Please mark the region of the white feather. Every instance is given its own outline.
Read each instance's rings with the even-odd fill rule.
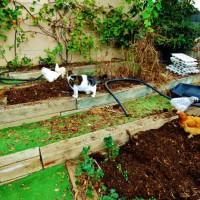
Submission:
[[[55,71],[55,72],[60,73],[62,77],[63,79],[66,73],[66,68],[64,67],[59,67],[59,66],[56,62]]]
[[[199,98],[192,96],[190,97],[184,97],[172,98],[170,101],[171,105],[175,107],[176,109],[176,110],[180,111],[184,111],[183,112],[187,110],[191,104],[193,104],[195,102],[199,101]]]
[[[41,73],[48,82],[52,82],[56,80],[57,80],[57,79],[61,74],[54,71],[51,71],[50,69],[43,67],[41,71]]]

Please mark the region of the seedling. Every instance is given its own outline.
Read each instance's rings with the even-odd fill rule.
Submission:
[[[106,158],[110,158],[114,160],[118,155],[119,153],[119,146],[114,143],[112,137],[110,136],[105,138],[104,139],[104,146],[107,151]]]
[[[123,171],[123,176],[126,182],[128,182],[128,171],[126,170]]]
[[[88,147],[84,147],[81,153],[81,157],[82,161],[80,161],[76,170],[76,174],[77,178],[76,184],[78,185],[80,190],[85,192],[86,197],[91,198],[93,197],[92,191],[95,184],[96,186],[101,180],[101,179],[104,175],[104,174],[101,169],[95,169],[95,160],[88,155],[89,149],[90,151],[90,146]]]

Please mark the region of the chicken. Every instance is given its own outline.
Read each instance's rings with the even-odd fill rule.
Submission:
[[[189,106],[195,102],[198,102],[199,100],[199,98],[194,96],[190,96],[192,97],[186,97],[172,98],[170,101],[171,105],[175,107],[177,111],[182,111],[182,112],[186,111],[189,107]]]
[[[61,74],[62,73],[58,73],[54,71],[51,71],[50,69],[43,67],[41,71],[41,73],[48,82],[52,82],[56,80],[57,80],[57,79]]]
[[[66,73],[66,68],[64,67],[59,67],[59,66],[56,62],[55,71],[55,72],[60,73],[62,78],[64,78],[64,77]]]
[[[189,138],[193,137],[193,135],[195,135],[200,134],[200,117],[191,116],[187,116],[184,112],[180,111],[177,112],[179,116],[179,125],[183,128],[185,132],[189,133],[188,139]]]

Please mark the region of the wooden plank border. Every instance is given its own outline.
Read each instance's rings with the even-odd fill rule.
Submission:
[[[23,123],[34,122],[50,118],[54,116],[61,116],[61,112],[71,111],[77,109],[76,100],[72,98],[58,98],[60,99],[46,100],[42,101],[35,104],[21,104],[12,106],[8,106],[3,109],[0,110],[0,129],[8,127],[10,127],[18,125],[22,125]]]
[[[34,148],[23,151],[8,155],[0,157],[0,185],[7,183],[26,176],[37,171],[41,171],[39,170],[43,169],[42,164],[40,157],[40,154],[39,147],[35,147],[37,148]]]
[[[113,140],[121,145],[130,139],[126,132],[127,128],[132,135],[140,131],[146,131],[146,130],[159,128],[167,122],[178,117],[172,113],[167,112],[157,116],[153,116],[145,118],[144,119],[105,129],[89,133],[81,136],[58,142],[42,147],[38,147],[15,153],[0,157],[0,185],[8,183],[24,177],[30,174],[41,170],[47,168],[52,167],[59,164],[68,163],[69,160],[73,160],[79,156],[84,146],[90,146],[90,153],[99,151],[104,149],[104,145],[103,140],[105,137],[112,136]],[[189,109],[188,114],[200,116],[200,108],[193,107]],[[71,174],[73,171],[71,168]]]
[[[102,150],[104,147],[103,140],[105,137],[112,136],[114,141],[115,141],[119,144],[125,143],[129,138],[126,133],[127,128],[132,134],[134,134],[140,131],[144,131],[149,129],[153,129],[161,127],[166,122],[178,117],[172,114],[169,118],[169,113],[164,113],[157,116],[150,117],[137,121],[101,130],[77,137],[62,141],[45,146],[40,148],[41,153],[41,157],[43,164],[44,168],[48,168],[63,163],[67,162],[69,160],[74,159],[79,156],[84,146],[90,146],[91,153]]]
[[[66,115],[70,113],[70,114],[94,107],[98,107],[116,103],[112,96],[106,93],[102,94],[97,93],[97,97],[93,98],[83,95],[85,96],[76,100],[72,98],[62,98],[50,100],[46,100],[32,104],[28,103],[26,104],[22,104],[11,106],[7,106],[3,108],[0,108],[0,129],[10,127],[17,126],[21,125],[25,123],[36,122],[42,120],[49,119],[55,116],[62,116]],[[152,90],[144,85],[137,86],[132,87],[134,88],[125,89],[122,91],[118,91],[114,92],[121,102],[123,102],[152,94]],[[160,88],[161,91],[169,90],[175,86],[179,83],[200,83],[200,76],[192,76],[173,81],[167,84],[162,85]]]

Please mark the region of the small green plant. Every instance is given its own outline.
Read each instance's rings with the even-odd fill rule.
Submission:
[[[121,171],[122,173],[122,167],[120,163],[117,165],[117,168],[120,173]]]
[[[88,198],[92,198],[93,196],[92,192],[93,188],[93,184],[94,185],[101,181],[101,179],[104,175],[104,174],[101,169],[95,169],[95,163],[94,159],[89,156],[88,153],[90,149],[90,145],[89,147],[84,147],[81,153],[81,157],[82,161],[80,161],[76,170],[76,175],[78,179],[76,182],[80,189],[84,189],[82,188],[81,187],[86,183],[87,186],[86,189],[85,193]]]
[[[6,61],[7,61],[5,57],[6,50],[5,50],[4,46],[0,45],[0,61],[2,59]]]
[[[62,52],[62,45],[61,44],[57,45],[53,50],[48,49],[50,48],[44,50],[44,51],[47,55],[45,58],[39,57],[40,61],[41,61],[46,64],[49,65],[55,64],[56,63],[57,55]]]
[[[24,66],[28,66],[26,67],[32,66],[32,60],[24,55],[24,57],[22,57],[20,61],[19,56],[17,53],[16,55],[13,60],[12,60],[8,62],[7,61],[7,66],[13,68]]]
[[[112,137],[110,136],[105,138],[104,139],[104,146],[107,151],[106,158],[109,158],[114,159],[118,156],[119,152],[119,146],[114,143]]]
[[[87,197],[91,199],[93,198],[92,189],[93,191],[93,186],[91,185],[87,185],[86,194]]]
[[[126,170],[123,171],[123,176],[126,182],[128,182],[128,171]]]
[[[99,200],[124,200],[127,199],[122,197],[121,199],[118,194],[117,194],[115,189],[111,189],[109,194],[107,195],[105,195],[99,198]]]

